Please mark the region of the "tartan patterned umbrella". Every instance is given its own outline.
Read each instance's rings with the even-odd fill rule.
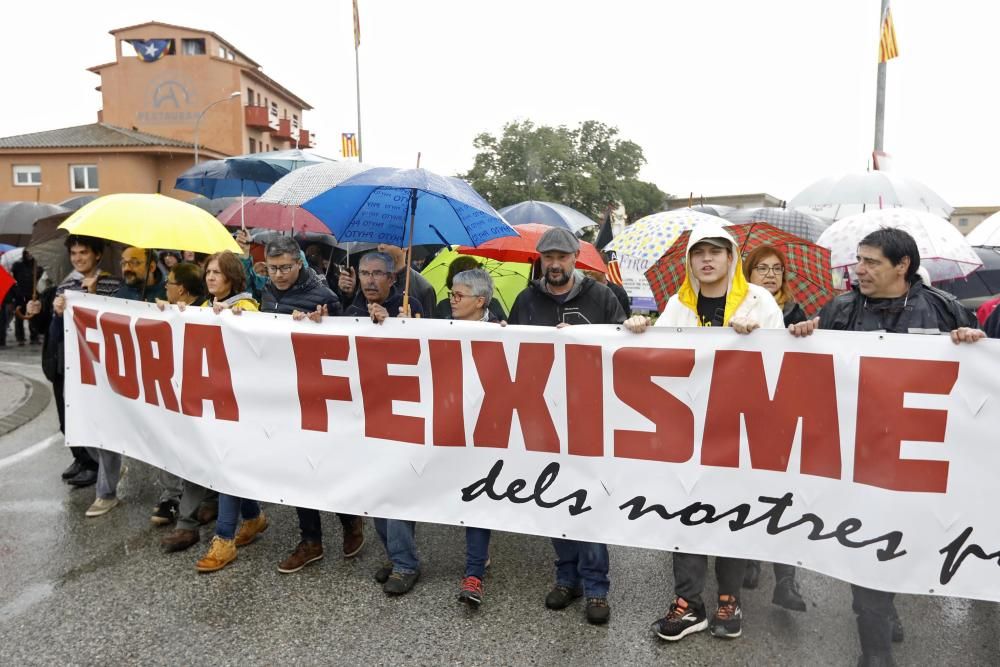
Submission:
[[[815,216],[797,210],[768,207],[747,209],[735,209],[722,215],[732,225],[758,221],[768,223],[786,232],[815,243],[829,223]]]
[[[777,247],[787,255],[788,263],[784,276],[791,290],[793,297],[801,306],[808,317],[812,317],[837,293],[833,285],[829,250],[763,222],[753,222],[724,228],[734,237],[742,257],[759,245],[769,245]],[[665,254],[645,272],[659,307],[662,311],[670,297],[678,291],[685,277],[687,247],[690,231],[685,231],[675,241]]]
[[[626,255],[647,260],[651,262],[662,256],[681,233],[694,228],[699,222],[719,223],[719,217],[687,209],[656,213],[640,219],[628,227],[602,249],[607,252],[614,251],[619,257]]]

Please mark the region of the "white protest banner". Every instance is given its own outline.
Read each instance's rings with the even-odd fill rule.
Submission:
[[[118,451],[214,489],[260,500],[348,513],[488,528],[675,551],[730,555],[796,564],[872,588],[1000,600],[1000,528],[989,496],[1000,470],[1000,450],[995,443],[1000,411],[995,389],[1000,372],[1000,345],[992,340],[954,346],[946,336],[821,332],[801,341],[780,330],[741,336],[728,329],[655,329],[637,336],[614,326],[508,327],[469,322],[327,318],[320,324],[260,313],[160,310],[151,305],[73,293],[68,295],[66,359],[67,444],[96,446]]]

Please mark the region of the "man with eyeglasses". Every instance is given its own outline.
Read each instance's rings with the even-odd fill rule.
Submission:
[[[156,299],[166,300],[166,289],[165,278],[158,266],[155,254],[148,250],[135,247],[128,247],[122,254],[120,262],[123,284],[113,296],[120,298],[155,303]]]
[[[347,307],[344,314],[348,316],[370,316],[375,323],[382,323],[387,317],[396,317],[402,314],[403,290],[397,283],[397,275],[394,269],[394,260],[391,255],[381,252],[371,252],[361,257],[357,274],[359,287],[351,305]],[[422,300],[410,296],[408,317],[424,316]]]
[[[413,268],[409,268],[409,280],[410,302],[419,301],[423,317],[434,317],[434,309],[437,304],[436,291],[426,278]],[[379,244],[377,249],[379,253],[392,259],[392,271],[395,276],[395,283],[400,291],[405,288],[407,275],[406,253],[401,247],[389,244]],[[338,287],[346,300],[356,297],[357,277],[352,266],[341,271],[338,281]]]
[[[963,307],[954,296],[925,284],[917,272],[920,267],[920,257],[917,243],[909,233],[900,229],[882,228],[867,235],[858,243],[856,272],[857,282],[851,291],[838,296],[824,306],[818,317],[790,326],[789,331],[796,337],[811,335],[816,329],[898,333],[949,334],[954,343],[974,342],[986,336],[977,327],[975,316]],[[893,665],[892,643],[902,641],[904,632],[894,604],[894,594],[851,584],[853,604],[862,654],[858,663],[862,666]]]

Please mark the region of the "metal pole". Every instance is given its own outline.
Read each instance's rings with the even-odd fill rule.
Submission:
[[[360,91],[359,58],[358,47],[356,44],[355,53],[356,77],[356,90],[357,112],[357,134],[358,156],[358,161],[360,164],[363,160],[362,143],[361,106]]]
[[[228,100],[237,98],[241,95],[241,91],[237,91],[224,98],[219,99],[211,103],[201,111],[196,120],[194,131],[194,163],[195,165],[199,164],[199,136],[200,124],[205,114],[215,105]]]
[[[886,62],[878,62],[875,122],[874,151],[883,151],[884,141],[884,121],[885,99],[886,73]],[[887,9],[889,0],[881,0],[881,8],[879,16],[879,33],[881,39],[882,21]]]

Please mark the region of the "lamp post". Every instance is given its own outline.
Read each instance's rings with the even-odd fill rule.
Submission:
[[[194,130],[194,161],[195,165],[199,164],[199,134],[200,124],[205,114],[215,105],[229,100],[237,98],[241,95],[241,91],[235,91],[226,97],[217,100],[211,103],[200,112],[197,118]]]

